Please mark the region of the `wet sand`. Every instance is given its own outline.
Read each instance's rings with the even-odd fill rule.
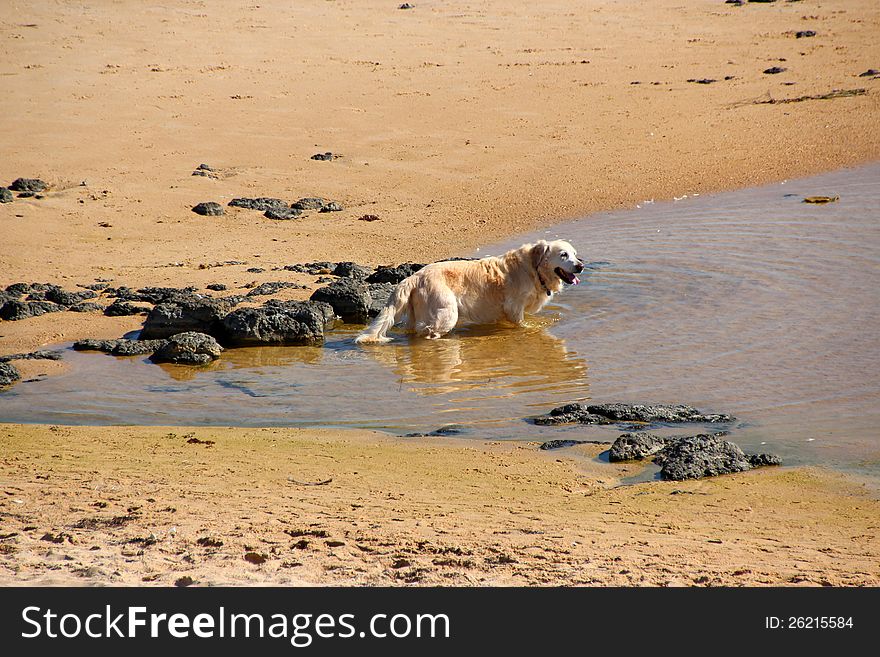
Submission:
[[[52,185],[44,197],[0,205],[0,284],[42,280],[71,288],[103,277],[125,285],[240,285],[280,278],[271,268],[314,259],[390,263],[452,256],[522,231],[637,202],[746,186],[876,160],[880,152],[876,78],[858,76],[880,62],[880,8],[872,0],[852,0],[833,7],[811,1],[735,7],[716,0],[692,4],[591,2],[576,12],[569,4],[496,1],[473,5],[427,3],[405,12],[386,2],[232,3],[10,3],[0,25],[0,73],[3,79],[0,180],[38,176]],[[877,503],[846,478],[816,470],[767,470],[697,483],[613,488],[607,468],[581,473],[524,445],[405,444],[364,432],[197,430],[216,445],[179,443],[187,429],[4,427],[1,454],[3,482],[0,580],[6,583],[172,583],[179,572],[202,582],[351,583],[878,584]],[[86,337],[116,337],[140,325],[140,319],[59,314],[0,325],[0,354]],[[346,210],[283,223],[231,207],[223,217],[199,217],[189,209],[201,200],[225,203],[235,196],[322,197],[340,201]],[[283,529],[307,530],[313,524],[330,534],[299,551]],[[865,95],[779,104],[762,102],[858,88]],[[290,478],[333,477],[327,486],[298,486]],[[217,169],[216,179],[190,175],[202,161]],[[248,549],[269,557],[261,566],[242,560]],[[214,535],[224,542],[219,548],[199,547],[196,540]],[[28,362],[26,377],[59,366]],[[309,159],[326,150],[344,155],[328,163]],[[199,268],[231,259],[245,265]],[[816,37],[795,39],[801,29],[816,30]],[[788,69],[776,76],[761,72],[774,65]]]
[[[3,482],[0,584],[169,585],[186,576],[197,584],[460,585],[880,585],[879,504],[858,482],[815,469],[770,469],[700,481],[650,483],[616,488],[617,479],[634,468],[591,461],[602,447],[581,446],[579,458],[538,451],[537,445],[425,439],[399,441],[377,433],[284,429],[93,428],[4,425],[0,431],[0,478]]]

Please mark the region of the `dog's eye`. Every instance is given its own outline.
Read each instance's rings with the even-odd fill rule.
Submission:
[[[560,253],[560,257],[567,260],[568,256],[567,252],[564,252],[564,251]]]

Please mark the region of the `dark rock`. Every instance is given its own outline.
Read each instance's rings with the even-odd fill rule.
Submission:
[[[716,79],[704,78],[698,79],[688,79],[687,82],[699,84],[705,84],[703,85],[711,84],[717,81]]]
[[[553,450],[587,443],[590,441],[578,440],[553,440],[542,443],[539,447],[540,450]]]
[[[222,321],[222,339],[225,344],[241,346],[250,346],[272,344],[294,344],[307,345],[322,344],[324,340],[324,332],[335,320],[333,309],[329,304],[310,301],[293,301],[283,302],[271,300],[259,308],[242,308],[228,314]]]
[[[398,9],[404,10],[413,9],[416,7],[412,4],[407,2],[399,5]]]
[[[704,414],[691,406],[683,405],[643,405],[615,403],[611,404],[588,405],[586,411],[609,418],[615,421],[632,421],[649,423],[658,422],[667,423],[700,422],[708,423],[729,422],[736,419],[729,415],[723,414]]]
[[[155,362],[167,362],[198,365],[205,364],[219,358],[223,349],[213,336],[195,332],[186,332],[171,336],[162,346],[157,349],[150,358]]]
[[[225,214],[224,208],[219,204],[215,202],[200,202],[192,208],[192,211],[199,215],[208,216],[220,216]]]
[[[15,321],[38,316],[48,313],[61,311],[65,309],[64,307],[54,303],[46,301],[13,301],[6,302],[0,310],[0,318],[9,321]]]
[[[142,355],[154,352],[162,348],[167,341],[163,339],[145,340],[136,340],[120,339],[115,341],[109,353],[116,356],[129,356]]]
[[[319,210],[325,206],[325,199],[314,197],[307,197],[300,199],[291,205],[292,208],[302,210]]]
[[[82,285],[78,286],[88,290],[97,292],[102,291],[108,288],[109,284],[106,282],[97,282],[92,284]]]
[[[763,71],[764,74],[778,74],[786,71],[787,69],[783,67],[773,66]]]
[[[359,279],[365,279],[372,273],[372,269],[353,262],[338,262],[331,273],[335,276]]]
[[[395,267],[383,266],[378,267],[375,271],[366,278],[366,283],[388,283],[397,284],[423,268],[426,264],[412,263],[405,263]]]
[[[812,37],[816,36],[816,32],[812,30],[802,30],[795,33],[796,38],[805,38]]]
[[[406,434],[402,437],[437,437],[463,435],[467,431],[462,425],[449,424],[451,425],[445,425],[433,431],[426,433],[418,433],[420,432]]]
[[[39,179],[18,178],[9,185],[10,190],[18,192],[34,192],[32,193],[42,192],[46,190],[48,186],[45,182]]]
[[[17,297],[34,292],[34,286],[41,284],[19,283],[15,283],[5,287],[5,292],[10,295],[13,295]]]
[[[207,164],[203,163],[202,163],[195,169],[209,172],[213,172],[216,170],[215,169]]]
[[[13,194],[10,190],[4,187],[0,187],[0,203],[8,203],[13,202],[14,198]]]
[[[104,314],[111,317],[118,316],[128,316],[142,314],[146,314],[151,309],[140,306],[137,306],[129,302],[117,299],[104,309]]]
[[[21,378],[20,374],[14,366],[8,363],[0,363],[0,389],[11,385]]]
[[[126,339],[106,340],[85,339],[73,343],[73,349],[80,351],[99,351],[117,356],[130,356],[152,354],[165,345],[168,340],[130,340]]]
[[[261,273],[265,272],[265,268],[256,267],[252,267],[247,269],[246,270],[247,273]]]
[[[662,451],[655,460],[661,467],[661,477],[666,480],[677,480],[694,479],[750,470],[752,466],[745,454],[737,445],[717,436],[698,435],[680,439],[671,443],[668,448]]]
[[[164,302],[155,306],[148,316],[140,336],[143,339],[167,338],[177,333],[190,332],[198,332],[218,336],[222,334],[222,319],[236,304],[227,299],[218,299],[207,297],[197,297],[193,295],[189,298],[183,298],[173,302]]]
[[[161,287],[149,287],[139,288],[136,294],[131,294],[125,298],[125,300],[146,302],[154,304],[163,303],[184,301],[194,298],[201,298],[196,295],[197,287],[189,286],[185,288]],[[118,293],[116,297],[122,297]]]
[[[684,405],[662,405],[610,404],[586,405],[578,403],[572,403],[552,409],[547,415],[537,417],[532,420],[538,425],[553,425],[578,422],[584,424],[612,424],[622,422],[665,423],[700,422],[707,423],[729,422],[736,419],[729,415],[717,414],[704,414],[692,407]]]
[[[57,361],[62,359],[62,353],[58,351],[40,350],[32,352],[14,354],[10,355],[0,356],[0,362],[7,362],[13,360],[34,360],[38,359],[53,360]]]
[[[371,222],[380,220],[380,216],[373,214],[365,214],[358,218],[358,220],[362,221]]]
[[[747,459],[752,467],[757,467],[777,465],[781,465],[782,461],[780,457],[772,454],[761,453],[759,454],[748,454]]]
[[[281,208],[271,208],[265,211],[264,216],[267,218],[275,220],[291,220],[297,218],[302,214],[302,210],[291,207],[283,207]]]
[[[333,270],[335,265],[330,262],[325,262],[317,262],[301,264],[287,265],[283,267],[284,270],[299,273],[304,273],[312,275],[327,274],[331,273]]]
[[[858,75],[860,76],[857,77],[871,77],[880,75],[880,71],[873,69],[869,69],[864,72]]]
[[[199,176],[203,177],[216,178],[216,175],[209,171],[197,169],[192,172],[191,176]]]
[[[312,160],[323,161],[328,161],[333,160],[336,156],[331,152],[327,152],[323,153],[318,153],[310,157]]]
[[[343,206],[337,202],[332,201],[322,206],[319,210],[320,213],[324,213],[333,212],[343,211]]]
[[[100,312],[104,310],[104,309],[101,305],[96,303],[87,302],[74,305],[68,307],[67,310],[73,312]]]
[[[396,286],[396,285],[388,283],[383,283],[379,284],[370,284],[368,288],[371,300],[368,310],[369,317],[374,317],[378,315],[387,303]]]
[[[660,452],[668,445],[670,438],[661,437],[651,434],[638,432],[623,434],[616,439],[609,451],[609,461],[614,462],[636,460],[640,460]]]
[[[69,306],[77,304],[88,299],[94,299],[97,295],[94,291],[86,290],[79,292],[68,292],[56,287],[46,291],[45,296],[46,300],[65,306]]]
[[[307,287],[290,282],[284,281],[277,281],[275,282],[266,282],[250,290],[247,294],[248,297],[268,295],[272,295],[278,293],[281,289],[292,288],[296,288],[301,289]]]
[[[614,421],[606,417],[594,414],[587,411],[585,405],[577,403],[571,403],[553,409],[546,415],[533,418],[534,423],[540,425],[554,425],[574,423],[593,424],[612,424]]]
[[[346,323],[365,323],[369,320],[372,301],[368,285],[358,280],[351,278],[340,278],[329,285],[318,289],[311,296],[311,300],[325,302],[331,305],[336,314],[340,316]]]
[[[226,285],[218,283],[207,284],[206,289],[214,291],[224,291],[228,289]]]
[[[288,206],[286,202],[281,199],[265,197],[253,198],[233,198],[228,204],[229,206],[255,210],[263,212],[272,209],[286,209]]]
[[[100,351],[108,353],[112,350],[115,342],[115,340],[84,339],[73,342],[73,349],[79,351]]]

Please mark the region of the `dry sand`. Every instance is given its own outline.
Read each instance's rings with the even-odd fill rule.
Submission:
[[[422,439],[403,441],[376,433],[286,429],[226,429],[47,427],[3,426],[0,430],[0,520],[0,584],[171,584],[188,575],[198,584],[485,585],[880,585],[880,503],[855,482],[814,469],[772,469],[708,480],[615,487],[620,476],[636,468],[595,462],[600,446],[584,446],[568,452],[540,452],[535,444]]]
[[[407,12],[386,1],[120,2],[7,2],[0,20],[0,153],[0,181],[39,176],[52,185],[44,197],[0,205],[0,285],[43,280],[70,288],[102,278],[124,286],[241,284],[283,279],[314,285],[314,278],[271,271],[286,264],[316,260],[398,263],[463,254],[499,238],[603,209],[772,181],[875,160],[880,156],[880,79],[858,75],[880,65],[880,5],[874,0],[728,5],[719,0],[696,2],[421,2]],[[790,583],[878,584],[877,504],[840,476],[814,470],[769,470],[696,483],[615,488],[612,466],[574,466],[535,453],[534,446],[405,443],[362,432],[197,430],[216,445],[186,444],[183,429],[3,427],[3,494],[0,521],[2,582],[169,583],[185,572],[200,582],[749,584]],[[0,325],[0,354],[85,337],[119,337],[142,320],[61,313]],[[340,201],[346,210],[281,222],[230,207],[223,217],[200,217],[189,210],[200,201],[228,202],[234,196],[323,197]],[[776,104],[760,102],[824,94],[836,89],[865,89],[864,96]],[[284,529],[328,531],[298,551]],[[25,376],[52,372],[64,364],[22,363]],[[327,486],[301,487],[287,479],[334,478]],[[217,169],[216,179],[190,175],[202,161]],[[269,557],[262,566],[242,561],[248,548]],[[309,159],[324,150],[344,156],[328,163]],[[217,549],[196,545],[206,535],[224,541]],[[46,532],[63,537],[61,544],[40,540]],[[788,69],[776,76],[761,72],[773,65]],[[207,267],[231,259],[244,265]]]

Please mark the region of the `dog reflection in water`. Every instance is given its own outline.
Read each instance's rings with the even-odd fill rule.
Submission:
[[[426,341],[415,337],[364,349],[370,356],[393,370],[399,377],[399,381],[419,394],[430,395],[471,391],[482,398],[506,396],[522,392],[564,390],[571,399],[588,396],[587,365],[583,358],[566,348],[564,341],[548,333],[543,326],[509,328],[479,326],[450,334],[439,340]]]

